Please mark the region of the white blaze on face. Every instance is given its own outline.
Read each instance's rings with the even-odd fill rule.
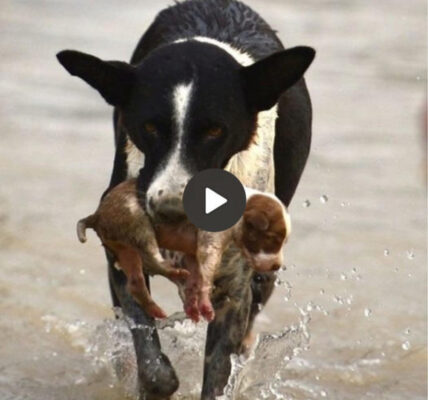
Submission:
[[[165,162],[161,164],[160,168],[155,175],[147,193],[147,199],[152,198],[154,204],[162,198],[182,196],[180,194],[191,177],[184,164],[182,158],[184,130],[186,118],[188,114],[192,96],[193,82],[186,84],[179,84],[175,86],[172,93],[173,119],[174,123],[173,126],[176,132],[176,140]],[[153,211],[148,203],[147,209],[152,215]]]
[[[256,268],[259,272],[263,272],[270,271],[274,265],[279,265],[280,267],[283,263],[283,258],[282,249],[277,253],[266,253],[262,251],[254,255],[254,263]]]

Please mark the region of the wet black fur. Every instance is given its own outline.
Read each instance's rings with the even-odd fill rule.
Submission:
[[[262,75],[266,65],[256,65],[243,71],[234,59],[214,46],[193,41],[170,45],[173,40],[201,36],[209,37],[228,43],[260,60],[284,49],[276,34],[257,14],[244,4],[233,0],[188,0],[163,10],[143,36],[134,52],[130,64],[118,62],[104,62],[94,57],[71,51],[59,53],[58,58],[70,73],[81,77],[100,92],[107,102],[115,106],[114,117],[116,152],[110,186],[115,186],[127,177],[124,147],[127,134],[146,155],[146,167],[140,171],[139,184],[142,189],[147,189],[156,170],[160,168],[174,138],[172,128],[170,102],[166,101],[166,92],[177,79],[188,81],[197,76],[198,81],[194,113],[189,120],[188,135],[186,139],[187,167],[193,172],[210,167],[223,167],[231,156],[248,145],[258,110],[269,108],[279,98],[274,149],[276,195],[288,206],[293,196],[307,160],[310,148],[312,115],[309,95],[301,75],[313,59],[313,50],[299,47],[287,56],[273,55],[269,62],[269,74]],[[230,354],[241,351],[242,340],[251,327],[260,303],[265,304],[273,290],[275,276],[271,273],[263,276],[252,273],[236,249],[230,248],[223,257],[222,268],[224,272],[216,282],[217,289],[213,299],[218,317],[209,326],[207,340],[202,399],[213,399],[222,392],[230,370]],[[138,372],[141,393],[145,392],[148,399],[160,399],[169,397],[178,387],[177,377],[168,359],[161,351],[157,332],[133,328],[132,332],[137,356]],[[113,302],[138,324],[154,327],[154,321],[145,315],[126,290],[124,275],[113,267],[113,262],[109,259],[109,277]],[[211,124],[220,124],[230,134],[215,141],[208,141],[199,133]],[[152,121],[159,127],[159,138],[150,138],[144,134],[143,122]],[[287,75],[282,74],[284,68],[291,72]],[[260,88],[261,83],[271,91]],[[264,166],[247,166],[253,168]]]

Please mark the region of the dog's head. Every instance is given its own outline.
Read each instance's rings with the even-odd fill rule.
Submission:
[[[69,50],[60,52],[57,56],[61,64],[72,74],[81,78],[100,92],[106,101],[117,108],[121,129],[145,156],[145,163],[139,181],[140,189],[147,193],[147,209],[151,215],[159,219],[178,220],[185,215],[182,206],[182,192],[189,179],[197,172],[209,168],[224,168],[232,156],[248,147],[257,129],[257,113],[272,107],[284,91],[299,80],[314,58],[314,50],[307,47],[297,47],[277,53],[246,67],[224,49],[211,43],[189,40],[168,45],[155,49],[137,65],[113,61],[103,61],[91,55]]]
[[[282,247],[291,232],[291,224],[288,212],[279,200],[268,194],[255,194],[248,199],[245,211],[243,215],[242,232],[242,240],[243,250],[246,255],[251,261],[252,265],[256,271],[263,272],[278,270],[283,263]]]

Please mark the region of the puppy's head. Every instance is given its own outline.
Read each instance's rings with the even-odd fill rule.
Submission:
[[[255,270],[261,272],[278,270],[281,266],[283,262],[282,248],[291,230],[291,225],[289,216],[284,206],[277,199],[270,195],[260,194],[256,194],[249,198],[243,217],[242,234],[242,241],[244,253],[251,261]]]

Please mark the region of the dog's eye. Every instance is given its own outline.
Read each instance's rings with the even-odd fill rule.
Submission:
[[[143,124],[143,128],[146,133],[153,136],[157,135],[158,131],[156,125],[150,122],[147,122]]]
[[[220,127],[212,127],[206,130],[206,137],[210,139],[214,139],[219,138],[223,135],[223,129]]]

